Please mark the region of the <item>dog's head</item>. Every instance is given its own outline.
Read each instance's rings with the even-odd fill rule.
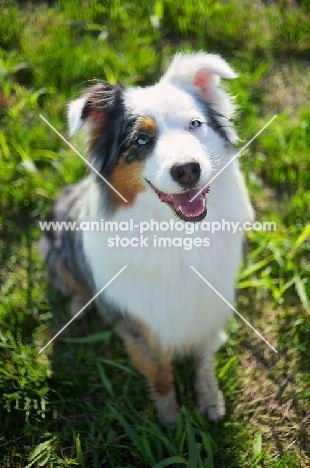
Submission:
[[[70,135],[74,135],[84,124],[88,123],[89,141],[89,153],[92,164],[127,200],[126,205],[116,194],[112,194],[115,209],[122,204],[129,206],[142,193],[158,199],[169,206],[182,219],[188,221],[199,221],[205,218],[207,185],[211,177],[217,171],[225,156],[228,146],[236,141],[237,137],[230,120],[234,111],[231,100],[219,86],[221,77],[230,79],[237,76],[223,59],[215,55],[199,53],[191,55],[177,54],[166,73],[156,85],[144,88],[127,88],[101,82],[90,88],[78,99],[70,103],[68,111]],[[189,201],[204,187],[203,191],[191,202]]]

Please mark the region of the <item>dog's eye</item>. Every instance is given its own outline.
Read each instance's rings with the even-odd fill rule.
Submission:
[[[147,144],[148,142],[149,144],[149,138],[147,136],[141,135],[136,139],[136,143],[140,146],[143,146]]]
[[[195,129],[199,127],[201,127],[202,123],[203,122],[198,119],[194,119],[190,122],[189,127],[190,130]]]

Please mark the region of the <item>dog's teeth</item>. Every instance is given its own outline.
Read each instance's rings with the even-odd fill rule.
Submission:
[[[197,213],[191,214],[187,214],[183,212],[185,211],[183,211],[181,206],[178,207],[178,210],[187,218],[193,218],[201,215],[202,214],[203,214],[205,206],[205,202],[203,208],[203,209]]]

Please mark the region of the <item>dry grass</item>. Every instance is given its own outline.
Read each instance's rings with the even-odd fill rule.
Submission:
[[[289,118],[294,119],[300,109],[309,101],[310,91],[310,61],[281,61],[281,63],[275,62],[274,66],[263,81],[264,90],[263,103],[266,113],[279,113],[286,112]]]

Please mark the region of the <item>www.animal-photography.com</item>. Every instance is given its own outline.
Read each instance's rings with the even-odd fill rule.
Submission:
[[[0,468],[79,466],[85,468],[117,467],[262,468],[310,468],[310,221],[310,131],[310,27],[309,6],[305,0],[208,0],[201,2],[158,0],[149,1],[93,0],[23,1],[5,0],[0,3],[0,240],[1,252],[0,275]]]

